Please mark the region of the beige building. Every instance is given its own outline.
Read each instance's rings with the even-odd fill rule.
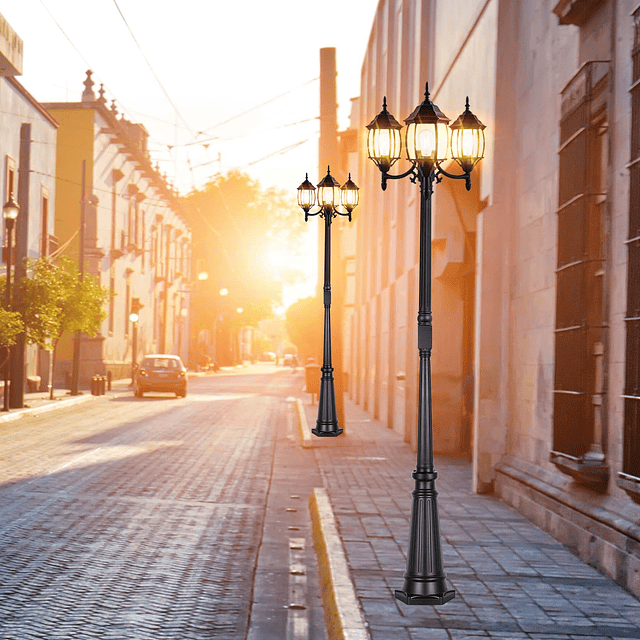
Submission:
[[[484,160],[473,170],[471,191],[447,177],[435,186],[432,238],[433,266],[433,401],[434,445],[439,454],[468,456],[472,462],[474,490],[495,492],[607,575],[640,595],[640,298],[640,4],[631,0],[380,0],[362,68],[361,92],[354,124],[359,136],[359,154],[352,161],[362,196],[355,224],[355,304],[348,332],[349,392],[361,406],[415,444],[417,397],[418,222],[419,188],[406,180],[390,182],[386,192],[381,192],[379,171],[366,156],[366,125],[380,110],[385,95],[391,112],[401,123],[422,100],[427,79],[432,100],[452,121],[463,109],[467,95],[474,113],[486,124],[487,148]],[[409,167],[403,160],[395,174]]]
[[[1,208],[11,197],[18,203],[20,210],[14,226],[12,260],[14,267],[15,282],[26,274],[24,259],[34,259],[51,254],[57,247],[54,225],[54,211],[57,122],[15,78],[22,75],[23,41],[0,14],[0,124],[1,162],[0,185]],[[34,391],[40,381],[46,386],[48,371],[48,355],[35,345],[25,345],[21,335],[12,351],[10,379],[16,382],[11,389],[10,407],[20,407],[23,403],[23,394],[30,386]],[[6,222],[1,218],[3,248],[7,245]],[[0,273],[6,273],[5,257],[3,257]]]

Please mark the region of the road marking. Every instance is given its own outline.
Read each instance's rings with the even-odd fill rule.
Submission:
[[[307,579],[305,561],[305,538],[289,538],[289,601],[286,640],[308,640],[309,634],[309,623],[307,605]]]

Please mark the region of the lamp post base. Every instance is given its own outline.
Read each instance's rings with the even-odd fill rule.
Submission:
[[[336,404],[333,374],[332,376],[333,369],[330,364],[323,364],[322,370],[323,374],[321,378],[317,418],[316,425],[312,432],[315,436],[322,437],[334,437],[343,433],[343,429],[339,428],[336,410]]]
[[[409,594],[401,590],[395,590],[395,597],[406,605],[442,605],[452,600],[455,596],[455,590],[447,590],[442,593],[434,595]]]
[[[322,423],[318,422],[316,425],[316,428],[312,429],[312,433],[316,436],[321,437],[334,437],[339,435],[343,433],[343,429],[339,427],[337,422]]]

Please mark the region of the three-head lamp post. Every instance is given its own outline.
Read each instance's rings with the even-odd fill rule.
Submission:
[[[431,372],[432,329],[431,296],[431,204],[434,182],[439,183],[443,177],[465,180],[466,189],[471,190],[470,173],[484,154],[485,141],[484,132],[485,127],[470,110],[467,98],[465,111],[449,126],[449,120],[430,99],[427,83],[423,101],[405,121],[407,128],[405,141],[407,157],[412,166],[400,175],[389,175],[389,170],[401,156],[402,144],[400,132],[402,127],[388,111],[385,96],[382,110],[367,127],[368,131],[367,145],[369,158],[378,166],[382,174],[382,190],[386,189],[388,180],[409,177],[413,183],[419,182],[421,195],[420,208],[419,300],[418,327],[419,373],[417,461],[413,475],[415,486],[412,496],[410,535],[403,589],[394,591],[396,598],[409,605],[440,605],[452,600],[456,591],[447,589],[443,566],[435,483],[437,477],[433,460]],[[447,160],[449,151],[462,170],[463,174],[450,174],[441,165]]]
[[[317,203],[319,208],[316,212],[311,211],[316,203],[316,187],[309,181],[307,173],[305,180],[298,188],[298,203],[305,213],[305,222],[311,216],[319,215],[325,220],[324,267],[324,329],[323,362],[321,369],[320,389],[316,427],[312,430],[313,434],[320,437],[338,436],[343,432],[338,423],[336,408],[333,371],[331,356],[331,331],[330,316],[331,294],[331,221],[338,215],[347,217],[351,222],[351,215],[359,201],[359,189],[351,179],[351,175],[342,187],[330,173],[329,166],[327,174],[317,186]],[[338,210],[341,203],[345,212]]]

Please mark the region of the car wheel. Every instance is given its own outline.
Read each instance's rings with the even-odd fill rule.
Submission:
[[[135,392],[135,396],[139,398],[142,398],[144,394],[144,393],[140,388],[136,388]]]

